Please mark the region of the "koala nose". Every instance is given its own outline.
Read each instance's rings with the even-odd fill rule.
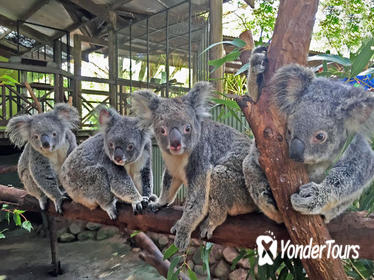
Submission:
[[[41,137],[41,139],[42,147],[47,149],[48,148],[50,147],[50,139],[48,135],[43,134]]]
[[[172,150],[176,151],[180,150],[181,146],[182,135],[181,134],[177,128],[173,128],[170,132],[169,134],[170,148]]]
[[[122,148],[116,147],[114,151],[114,160],[119,163],[122,163],[123,161],[123,150],[121,149]]]
[[[304,152],[305,146],[303,142],[299,139],[295,137],[295,138],[292,139],[289,149],[289,157],[294,160],[298,162],[303,162],[304,160]]]

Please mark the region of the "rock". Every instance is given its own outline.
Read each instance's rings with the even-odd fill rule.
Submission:
[[[85,226],[86,225],[82,222],[80,221],[76,221],[72,223],[71,223],[69,227],[69,229],[70,233],[71,233],[75,235],[76,235],[84,230]]]
[[[81,241],[90,239],[93,240],[95,239],[95,232],[93,231],[86,230],[81,232],[77,235],[78,240],[80,240]]]
[[[228,247],[224,248],[224,249],[222,253],[224,258],[228,263],[232,264],[233,261],[239,254],[235,248],[231,247]]]
[[[66,232],[66,233],[61,234],[58,239],[58,241],[63,243],[70,242],[74,241],[76,238],[73,234],[69,233]]]
[[[222,254],[223,248],[222,246],[218,244],[214,244],[214,245],[211,251],[209,260],[210,264],[213,264],[217,262],[222,259]]]
[[[58,237],[62,235],[64,233],[68,232],[68,227],[63,227],[59,229],[58,229],[56,233]]]
[[[196,249],[192,257],[192,259],[195,265],[201,265],[203,262],[201,258],[201,253],[200,249]]]
[[[86,225],[86,229],[93,231],[95,231],[101,228],[102,225],[97,223],[88,222]]]
[[[220,260],[216,266],[214,270],[214,275],[219,278],[226,278],[228,275],[230,271],[230,267],[229,266],[224,260]]]
[[[238,262],[238,264],[239,266],[243,268],[248,269],[250,268],[249,260],[246,258],[242,259]]]
[[[167,246],[169,242],[169,240],[167,236],[165,235],[160,235],[157,241],[158,244],[161,250]]]
[[[195,265],[194,267],[194,271],[198,274],[202,276],[206,275],[207,274],[206,271],[204,271],[203,265]]]
[[[237,269],[233,271],[229,274],[229,280],[246,280],[248,272],[248,271],[244,270],[246,269],[241,268],[239,269]]]
[[[103,240],[112,237],[118,233],[119,233],[119,229],[115,227],[109,226],[104,226],[106,227],[102,227],[97,231],[96,240]]]

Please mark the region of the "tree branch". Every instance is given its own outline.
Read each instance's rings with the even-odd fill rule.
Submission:
[[[170,234],[170,229],[181,216],[182,212],[181,207],[165,208],[156,213],[146,212],[142,215],[133,216],[131,205],[120,204],[118,207],[118,218],[114,221],[109,219],[107,213],[98,208],[92,211],[79,204],[66,200],[63,204],[63,217],[69,219],[78,219],[103,224],[116,226],[120,228],[126,227],[131,230],[151,231],[161,233]],[[288,241],[290,238],[284,226],[275,223],[259,213],[251,213],[251,214],[228,217],[224,224],[218,227],[214,232],[213,237],[208,241],[229,246],[248,248],[256,248],[256,238],[268,231],[272,231],[278,240]],[[345,245],[347,244],[360,246],[360,258],[374,259],[374,215],[368,216],[366,212],[354,212],[345,214],[334,220],[329,225],[329,229],[334,240],[339,244]],[[37,212],[41,212],[38,201],[23,190],[11,187],[0,185],[0,204],[4,203],[23,210]],[[51,202],[47,210],[49,215],[60,216],[55,211],[54,207]],[[199,233],[195,230],[193,237],[199,238]]]
[[[308,182],[309,178],[304,166],[289,159],[288,154],[288,146],[285,140],[286,124],[284,117],[270,103],[272,92],[266,86],[277,69],[285,64],[294,63],[305,65],[318,4],[318,0],[299,1],[295,0],[285,0],[280,2],[273,38],[268,50],[268,68],[265,74],[265,85],[258,103],[254,104],[243,99],[239,100],[238,103],[245,115],[255,136],[257,147],[260,152],[260,163],[266,175],[278,207],[292,241],[296,244],[307,245],[312,237],[314,244],[324,244],[328,240],[332,239],[321,217],[302,215],[293,210],[289,197],[298,190],[299,186]],[[328,258],[325,253],[320,259],[302,259],[304,267],[310,279],[347,279],[342,265],[339,259]]]

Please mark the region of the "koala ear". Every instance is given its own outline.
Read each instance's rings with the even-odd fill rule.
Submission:
[[[120,118],[120,116],[114,109],[110,108],[107,107],[103,105],[99,105],[97,108],[98,113],[99,117],[98,118],[100,126],[103,129],[107,128],[110,125],[116,120]]]
[[[210,115],[208,105],[208,100],[211,95],[212,90],[212,86],[210,83],[206,82],[199,82],[194,85],[194,86],[184,98],[189,102],[194,109],[198,117],[201,118],[209,117]]]
[[[58,103],[60,104],[56,104],[53,111],[54,111],[58,118],[66,122],[66,123],[70,129],[77,128],[79,124],[80,120],[80,118],[77,109],[74,107],[64,103]]]
[[[272,90],[274,94],[274,100],[282,112],[289,113],[292,111],[294,105],[303,94],[312,81],[315,77],[313,72],[309,69],[305,67],[295,64],[290,64],[292,65],[287,65],[278,69],[271,80],[270,85]]]
[[[28,140],[30,132],[32,116],[26,115],[20,115],[22,116],[14,117],[8,121],[8,125],[7,123],[6,131],[8,135],[10,140],[14,145],[18,147],[22,147]]]
[[[339,108],[337,114],[341,116],[345,121],[345,125],[348,131],[355,132],[361,132],[365,134],[370,137],[373,136],[374,118],[374,95],[360,88],[352,88],[350,92],[351,94],[349,100],[344,100],[344,104]]]
[[[158,107],[160,102],[160,98],[155,94],[152,92],[148,90],[139,90],[134,93],[132,97],[132,109],[135,114],[140,120],[140,122],[141,126],[146,127],[150,127],[152,124],[152,119],[153,113]]]

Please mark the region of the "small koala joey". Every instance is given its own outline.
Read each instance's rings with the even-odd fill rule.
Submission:
[[[141,213],[148,203],[149,198],[156,199],[152,194],[153,187],[151,163],[151,146],[150,133],[148,129],[139,128],[139,122],[138,118],[121,116],[113,109],[100,106],[98,109],[101,132],[87,139],[74,150],[66,160],[62,168],[60,179],[68,195],[75,201],[92,210],[99,206],[113,219],[117,218],[116,207],[117,198],[132,205],[134,213]]]
[[[161,195],[157,201],[150,203],[149,207],[155,211],[161,207],[170,205],[174,201],[176,194],[182,183],[187,187],[187,195],[182,217],[171,229],[172,233],[176,232],[175,245],[181,250],[185,250],[189,245],[191,234],[201,222],[200,231],[202,237],[210,238],[215,228],[223,223],[228,215],[236,215],[254,211],[256,208],[246,188],[242,168],[242,162],[249,151],[251,140],[245,135],[228,126],[209,120],[207,100],[211,91],[211,85],[206,82],[198,82],[187,95],[176,98],[162,98],[149,91],[138,91],[133,96],[133,108],[142,121],[144,127],[153,127],[156,140],[160,148],[166,167],[163,174]]]
[[[73,107],[67,104],[56,104],[53,110],[45,113],[34,115],[22,115],[14,117],[9,121],[6,130],[10,139],[16,146],[21,147],[26,144],[18,162],[18,172],[20,179],[28,193],[38,199],[42,211],[46,209],[47,198],[53,201],[57,212],[62,213],[61,203],[65,197],[63,192],[59,187],[58,175],[61,167],[66,158],[76,146],[76,139],[71,129],[75,128],[79,123],[79,116],[77,110]]]
[[[350,86],[339,81],[325,78],[316,78],[310,69],[294,64],[281,67],[275,74],[270,84],[275,95],[273,99],[287,118],[289,156],[294,160],[305,164],[311,182],[301,186],[298,192],[291,196],[291,202],[294,209],[304,214],[322,214],[327,222],[340,214],[352,204],[370,184],[374,177],[374,153],[370,145],[370,138],[374,125],[374,96],[360,88]],[[265,176],[258,163],[258,152],[254,144],[251,153],[245,160],[243,164],[246,182],[253,199],[261,210],[272,219],[281,222],[281,218],[278,212]]]

